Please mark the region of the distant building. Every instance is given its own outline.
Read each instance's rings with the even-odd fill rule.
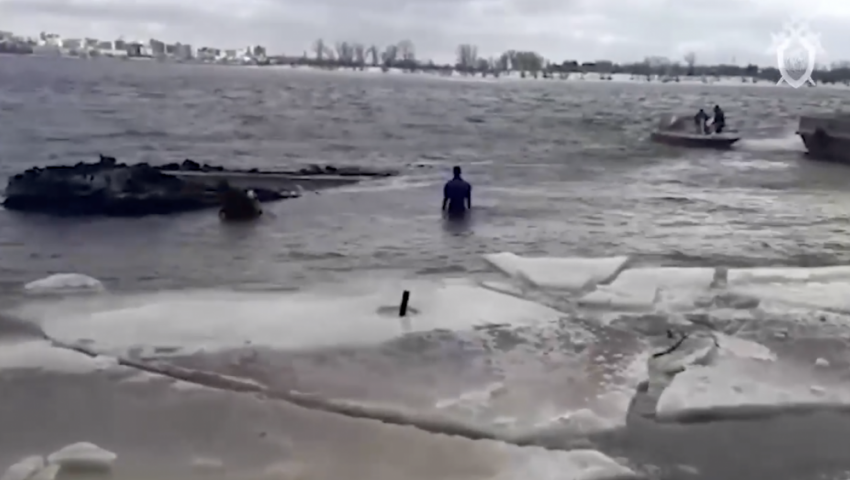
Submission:
[[[64,49],[71,50],[75,50],[73,51],[80,50],[83,46],[83,41],[80,39],[75,39],[63,39],[61,45]]]
[[[114,49],[120,51],[127,51],[128,45],[126,41],[122,39],[119,39],[114,41]]]
[[[108,51],[112,51],[113,49],[113,42],[109,41],[99,41],[95,47],[99,50]]]
[[[178,59],[183,60],[188,60],[193,58],[193,50],[191,45],[178,43],[176,46],[176,50],[175,55]]]
[[[196,55],[197,59],[204,61],[214,61],[218,59],[223,55],[220,49],[208,47],[201,47],[197,50]]]
[[[155,56],[162,56],[166,54],[166,46],[164,42],[155,39],[151,39],[149,42],[150,55]]]
[[[125,44],[125,48],[127,52],[127,56],[136,58],[144,56],[143,46],[142,44],[135,42]]]
[[[39,44],[46,45],[61,46],[62,42],[60,35],[51,33],[41,32],[39,36]]]
[[[165,47],[165,54],[171,56],[176,56],[178,46],[176,45],[178,44],[166,44]]]

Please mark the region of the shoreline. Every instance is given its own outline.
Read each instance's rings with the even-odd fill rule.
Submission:
[[[362,68],[357,67],[337,66],[322,67],[309,65],[284,63],[276,64],[237,63],[231,62],[182,61],[141,57],[83,57],[67,55],[29,54],[0,53],[0,57],[4,56],[89,61],[152,62],[158,64],[197,67],[215,67],[242,68],[254,70],[287,71],[303,73],[316,73],[354,75],[378,75],[396,78],[400,77],[490,83],[516,82],[521,81],[552,83],[574,82],[591,83],[606,83],[646,85],[733,87],[782,87],[791,90],[807,90],[811,88],[824,88],[832,90],[850,90],[850,83],[819,83],[801,88],[793,88],[783,82],[779,83],[770,80],[745,76],[676,76],[653,75],[648,79],[643,75],[624,73],[571,72],[560,75],[554,72],[548,77],[535,77],[531,74],[523,75],[523,72],[513,70],[495,75],[465,74],[455,69],[446,71],[425,69],[412,71],[397,67],[366,66]]]

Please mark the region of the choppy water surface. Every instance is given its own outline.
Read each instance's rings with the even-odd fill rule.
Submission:
[[[225,226],[207,212],[148,219],[57,219],[0,212],[0,283],[4,287],[6,315],[38,323],[49,335],[118,355],[168,359],[170,363],[249,378],[280,389],[292,389],[491,428],[532,431],[537,445],[570,449],[574,428],[551,427],[553,417],[584,408],[613,423],[581,445],[598,449],[641,474],[663,478],[824,478],[850,469],[850,456],[839,447],[850,431],[843,413],[821,412],[763,420],[661,425],[643,418],[621,425],[651,349],[668,343],[666,328],[709,329],[771,350],[778,358],[764,376],[795,369],[804,391],[816,358],[830,360],[817,381],[844,385],[846,310],[833,304],[766,305],[792,295],[747,288],[746,294],[765,300],[758,306],[695,305],[620,315],[604,310],[575,310],[579,295],[513,282],[524,290],[505,295],[477,285],[500,277],[481,255],[506,251],[525,256],[631,256],[631,266],[733,267],[850,265],[846,240],[850,211],[844,167],[807,161],[793,132],[799,113],[836,110],[850,94],[840,90],[541,81],[473,81],[406,76],[6,57],[0,67],[0,170],[6,176],[35,165],[92,161],[100,151],[126,161],[171,162],[187,158],[230,166],[273,167],[326,163],[391,166],[403,170],[400,177],[269,205],[270,215],[252,226]],[[30,453],[47,453],[71,441],[93,441],[117,452],[126,476],[156,471],[186,475],[198,458],[217,457],[227,465],[218,475],[300,478],[544,478],[564,471],[561,454],[439,435],[293,407],[240,394],[181,388],[127,371],[30,371],[21,369],[55,354],[31,348],[25,361],[0,351],[0,358],[19,367],[1,370],[0,431],[20,433],[0,436],[0,467]],[[718,104],[745,138],[732,152],[684,151],[653,145],[645,138],[659,115]],[[64,301],[19,296],[22,284],[58,272],[81,272],[101,280],[112,293]],[[447,227],[440,221],[440,186],[456,163],[474,185],[475,216],[469,226]],[[423,316],[405,328],[391,313],[406,281]],[[15,320],[2,349],[9,352],[39,332]],[[822,291],[850,294],[850,275],[829,274]],[[429,284],[450,276],[470,278],[473,286],[436,288]]]

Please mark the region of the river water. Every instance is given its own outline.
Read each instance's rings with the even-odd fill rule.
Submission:
[[[5,177],[32,166],[93,161],[100,152],[126,161],[171,162],[186,158],[233,167],[286,167],[325,163],[394,167],[401,176],[268,205],[269,215],[254,225],[228,227],[208,212],[140,219],[58,219],[0,211],[0,283],[6,315],[37,321],[48,334],[118,355],[143,347],[180,364],[319,393],[489,425],[508,415],[531,424],[584,406],[612,419],[623,413],[639,377],[630,374],[674,321],[659,313],[611,321],[576,311],[573,297],[535,288],[504,299],[444,286],[445,278],[501,283],[505,279],[481,255],[508,251],[522,256],[581,257],[630,256],[630,266],[731,267],[849,265],[850,200],[843,166],[807,161],[794,131],[799,114],[840,109],[850,96],[843,90],[575,81],[491,81],[429,78],[420,75],[315,72],[287,69],[175,65],[125,61],[3,57],[0,68],[0,174]],[[7,359],[13,366],[1,371],[0,430],[17,434],[0,436],[0,466],[77,441],[92,441],[116,452],[126,477],[163,472],[187,477],[198,457],[216,457],[226,464],[215,475],[297,478],[561,478],[563,454],[444,436],[303,409],[233,393],[183,388],[123,371],[71,372],[72,368],[31,370],[25,361]],[[826,478],[850,469],[850,456],[833,439],[848,438],[850,424],[840,413],[820,412],[768,420],[711,422],[697,425],[660,425],[644,419],[591,439],[593,447],[640,474],[663,478]],[[722,321],[709,315],[710,329],[765,346],[805,371],[818,356],[829,359],[828,378],[843,381],[845,320],[838,306],[766,309]],[[671,149],[649,143],[646,137],[660,115],[720,105],[744,139],[730,152]],[[357,310],[361,296],[390,309],[403,287],[427,299],[444,299],[419,332],[400,339]],[[42,299],[20,294],[23,284],[62,271],[82,273],[102,281],[110,294],[80,299]],[[447,227],[440,219],[440,188],[455,164],[474,185],[474,216],[468,225]],[[434,407],[441,400],[495,384],[510,392],[504,400],[473,409]],[[560,311],[546,325],[479,327],[544,317]],[[30,333],[17,334],[2,347],[12,352]],[[30,364],[58,354],[28,350]],[[617,399],[589,406],[587,398],[609,393]],[[831,320],[796,321],[823,309]],[[619,388],[600,393],[600,377]],[[543,435],[537,445],[565,443]],[[462,317],[463,328],[451,326],[453,315]],[[189,343],[195,351],[171,355]],[[850,285],[829,286],[850,294]]]

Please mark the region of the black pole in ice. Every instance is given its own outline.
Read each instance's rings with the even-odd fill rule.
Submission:
[[[399,311],[399,316],[402,317],[406,316],[407,312],[410,295],[409,291],[405,290],[403,292],[400,306]]]

